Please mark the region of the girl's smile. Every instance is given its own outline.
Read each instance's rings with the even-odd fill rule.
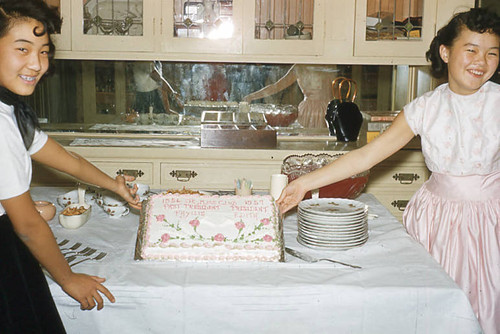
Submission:
[[[49,66],[49,39],[46,33],[40,36],[35,36],[34,31],[39,32],[43,31],[43,25],[39,22],[33,19],[26,19],[15,23],[6,35],[0,38],[0,52],[2,56],[0,59],[0,67],[2,70],[0,73],[0,85],[19,95],[26,96],[32,94],[36,85],[47,70]]]
[[[463,28],[460,34],[450,47],[443,45],[440,46],[440,55],[444,62],[448,64],[448,76],[449,86],[452,91],[458,94],[465,95],[473,94],[486,82],[493,76],[499,65],[500,39],[496,34],[486,32],[482,33],[473,32],[466,28]]]

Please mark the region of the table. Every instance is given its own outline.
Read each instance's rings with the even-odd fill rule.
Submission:
[[[286,263],[193,263],[137,261],[133,259],[139,216],[135,211],[119,219],[109,217],[95,204],[88,224],[76,230],[68,230],[59,225],[57,215],[49,223],[57,239],[70,239],[69,245],[77,241],[109,254],[102,261],[86,261],[74,267],[75,271],[101,276],[107,279],[105,284],[116,297],[116,304],[107,302],[103,310],[81,311],[78,303],[64,293],[56,283],[47,277],[52,294],[68,333],[334,333],[480,333],[480,328],[466,296],[425,250],[406,233],[403,227],[372,195],[363,194],[357,199],[369,205],[369,213],[379,216],[369,220],[369,240],[364,246],[344,251],[317,251],[302,246],[296,241],[297,229],[295,212],[287,215],[284,221],[285,246],[316,256],[327,256],[342,261],[363,266],[360,270],[325,262],[310,264],[286,255]],[[32,189],[33,200],[55,200],[56,196],[70,190],[66,188],[36,187]]]

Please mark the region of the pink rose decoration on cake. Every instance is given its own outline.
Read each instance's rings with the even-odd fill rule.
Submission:
[[[163,221],[165,219],[165,215],[161,214],[162,215],[157,215],[156,218],[157,222]]]
[[[265,225],[269,225],[270,224],[270,220],[268,218],[264,218],[260,220],[261,224]]]
[[[196,226],[197,228],[200,224],[200,221],[198,219],[194,219],[189,222],[189,223],[192,227],[196,229]]]
[[[225,240],[225,236],[223,234],[219,233],[217,234],[212,238],[216,241],[221,242],[223,242]]]
[[[241,229],[245,228],[245,224],[241,221],[235,223],[235,227],[239,230],[243,230]]]
[[[161,242],[163,243],[167,243],[170,239],[171,238],[169,234],[167,233],[166,233],[162,235],[161,238]]]
[[[270,242],[274,239],[273,238],[272,236],[266,234],[263,238],[264,241],[266,242]]]

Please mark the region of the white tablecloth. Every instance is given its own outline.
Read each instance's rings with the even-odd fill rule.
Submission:
[[[288,215],[284,221],[285,245],[315,256],[322,255],[363,267],[354,269],[326,262],[310,264],[286,254],[286,263],[194,263],[135,261],[133,257],[139,216],[136,212],[118,219],[109,217],[95,204],[88,224],[76,230],[68,230],[59,225],[57,216],[49,222],[58,240],[69,239],[68,245],[78,242],[109,254],[100,262],[87,261],[74,267],[75,271],[101,276],[107,279],[105,284],[116,297],[116,304],[107,302],[103,310],[81,311],[78,304],[63,292],[59,286],[48,278],[51,290],[68,333],[332,333],[479,333],[480,329],[466,296],[424,249],[409,236],[399,222],[371,195],[363,194],[357,199],[369,204],[369,212],[380,217],[369,220],[369,240],[364,246],[345,251],[319,252],[299,245],[296,240],[297,228],[295,213]],[[37,187],[32,189],[33,200],[55,200],[56,196],[70,189]]]

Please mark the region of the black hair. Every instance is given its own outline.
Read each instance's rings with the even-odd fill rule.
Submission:
[[[426,53],[426,59],[431,62],[431,74],[437,78],[442,78],[446,77],[448,68],[446,63],[441,58],[439,50],[440,46],[443,45],[450,48],[455,40],[464,28],[477,33],[491,33],[496,34],[500,39],[500,17],[494,12],[485,8],[473,8],[468,11],[456,14],[447,25],[440,29],[432,41],[429,49]]]
[[[56,8],[50,7],[48,4],[41,0],[0,0],[0,38],[4,37],[16,22],[17,21],[22,20],[33,19],[38,21],[43,25],[43,29],[34,29],[33,34],[38,37],[47,33],[49,41],[49,69],[47,72],[48,75],[54,69],[53,62],[55,51],[55,47],[51,39],[51,34],[59,33],[61,28],[62,20]]]
[[[0,0],[0,38],[6,36],[14,25],[19,22],[24,20],[33,19],[41,23],[44,28],[34,27],[33,34],[38,37],[47,34],[49,42],[49,68],[46,74],[54,69],[53,63],[55,47],[50,37],[53,33],[60,32],[62,21],[56,9],[49,7],[43,0]],[[34,139],[35,131],[40,128],[36,112],[16,94],[4,87],[0,85],[0,101],[8,105],[13,105],[17,124],[19,129],[26,149],[29,150]]]

